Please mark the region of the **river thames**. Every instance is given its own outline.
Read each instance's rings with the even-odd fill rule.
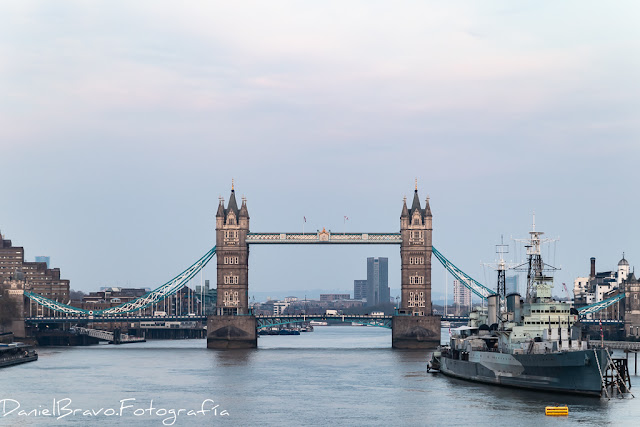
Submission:
[[[0,370],[0,424],[22,426],[51,425],[236,425],[240,426],[367,425],[521,425],[636,425],[640,416],[640,401],[633,399],[602,399],[523,391],[465,382],[426,372],[429,351],[401,351],[391,349],[390,331],[381,327],[315,327],[315,332],[292,336],[261,336],[256,350],[215,351],[206,349],[206,340],[158,341],[117,346],[105,345],[87,347],[39,348],[39,361]],[[545,405],[569,405],[569,417],[551,419],[543,414]],[[632,376],[632,385],[637,384],[638,377]]]

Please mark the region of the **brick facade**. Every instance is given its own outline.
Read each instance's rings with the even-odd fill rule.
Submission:
[[[24,247],[13,247],[11,240],[5,240],[0,234],[0,282],[7,282],[13,279],[25,280],[25,290],[41,295],[45,297],[65,304],[69,302],[70,298],[70,282],[60,278],[60,269],[56,268],[47,268],[46,262],[25,262],[24,257]],[[32,302],[32,306],[26,309],[35,315],[37,313],[46,315],[50,314],[48,310]]]

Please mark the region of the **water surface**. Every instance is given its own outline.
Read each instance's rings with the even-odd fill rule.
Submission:
[[[250,350],[216,351],[206,349],[206,340],[158,341],[117,346],[108,345],[39,349],[40,359],[36,362],[0,370],[0,399],[7,399],[5,413],[15,407],[15,400],[26,410],[51,408],[53,399],[71,399],[68,409],[94,410],[113,408],[119,412],[121,399],[132,399],[123,404],[132,404],[122,414],[90,416],[78,412],[60,419],[46,415],[16,416],[17,410],[5,417],[0,403],[0,425],[113,425],[117,426],[170,424],[175,417],[175,425],[301,426],[306,425],[488,425],[523,426],[554,425],[636,425],[640,416],[640,399],[608,400],[518,390],[465,382],[425,372],[429,351],[401,351],[391,349],[391,331],[373,327],[332,327],[315,327],[315,332],[292,336],[263,336],[259,338],[259,349]],[[569,405],[569,418],[550,419],[544,416],[544,406]],[[211,413],[187,416],[187,410],[199,410],[207,398],[219,404],[217,417]],[[186,409],[178,417],[157,415],[159,410]],[[133,411],[148,409],[152,399],[155,410],[136,416]],[[219,416],[224,409],[230,415]]]

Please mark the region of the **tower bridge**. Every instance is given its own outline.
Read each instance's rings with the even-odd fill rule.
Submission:
[[[391,244],[399,246],[401,261],[401,301],[395,315],[382,318],[371,316],[337,316],[348,321],[361,322],[392,329],[392,347],[397,348],[429,348],[439,344],[441,316],[433,315],[431,297],[431,263],[433,254],[452,275],[481,298],[486,299],[496,293],[470,277],[432,246],[432,214],[428,196],[421,205],[417,185],[410,208],[404,199],[400,216],[400,231],[385,233],[333,233],[324,229],[314,233],[250,232],[250,220],[246,198],[238,208],[233,185],[227,205],[221,197],[216,214],[216,245],[192,265],[168,282],[141,297],[114,307],[93,311],[70,306],[27,291],[12,290],[14,298],[24,296],[62,315],[53,318],[52,322],[74,322],[84,323],[141,319],[149,320],[154,318],[142,315],[143,310],[179,292],[215,256],[217,260],[216,278],[218,295],[215,314],[207,317],[207,347],[212,348],[251,348],[257,346],[257,329],[275,324],[293,323],[314,319],[319,316],[254,316],[250,310],[248,294],[249,284],[248,266],[250,245],[279,244],[316,244],[320,245],[347,244]],[[580,314],[602,310],[618,300],[610,299],[579,310]],[[22,319],[31,324],[46,323],[47,319],[37,317]]]
[[[400,232],[382,233],[333,233],[324,229],[315,233],[250,233],[250,218],[246,201],[243,197],[239,208],[233,184],[228,204],[221,197],[216,216],[217,280],[218,297],[215,317],[211,316],[208,321],[208,348],[240,348],[257,346],[256,319],[250,312],[248,301],[249,278],[248,273],[249,248],[250,244],[394,244],[400,246],[401,266],[401,305],[392,320],[392,344],[394,348],[419,348],[437,346],[440,341],[440,317],[432,314],[431,291],[432,216],[428,197],[422,208],[416,183],[411,209],[404,200],[400,217]]]

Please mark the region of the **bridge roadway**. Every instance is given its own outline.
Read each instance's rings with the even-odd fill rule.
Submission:
[[[246,244],[346,244],[389,244],[398,245],[402,243],[401,233],[334,233],[324,230],[316,233],[247,233],[246,240]]]
[[[201,321],[206,322],[208,316],[165,316],[161,317],[157,316],[92,316],[69,316],[65,317],[28,317],[24,319],[26,323],[30,324],[49,323],[83,323],[126,322],[163,321]]]
[[[199,321],[206,322],[208,316],[195,316],[94,316],[41,317],[27,317],[24,319],[26,324],[69,323],[106,323],[120,322],[171,321]],[[315,315],[260,315],[256,316],[259,328],[280,325],[290,323],[299,323],[313,320],[320,321],[337,320],[342,322],[377,323],[381,326],[386,322],[391,322],[393,316],[375,315],[334,315],[319,314]],[[464,322],[468,321],[469,317],[453,316],[442,316],[441,321],[460,322]]]
[[[146,316],[78,316],[56,317],[26,317],[24,322],[29,324],[48,323],[87,323],[110,322],[130,322],[153,321],[199,321],[206,322],[207,316],[198,315],[194,316],[166,316],[162,317]],[[262,320],[265,325],[268,319],[286,319],[290,321],[280,324],[291,323],[295,323],[299,321],[322,320],[333,319],[348,322],[356,322],[366,320],[389,320],[392,316],[352,315],[327,315],[320,314],[316,315],[262,315],[256,316],[259,322]],[[587,325],[598,325],[601,321],[603,325],[616,325],[623,324],[625,320],[607,319],[581,319],[580,322]],[[458,322],[466,322],[470,319],[465,316],[442,316],[441,321]]]

